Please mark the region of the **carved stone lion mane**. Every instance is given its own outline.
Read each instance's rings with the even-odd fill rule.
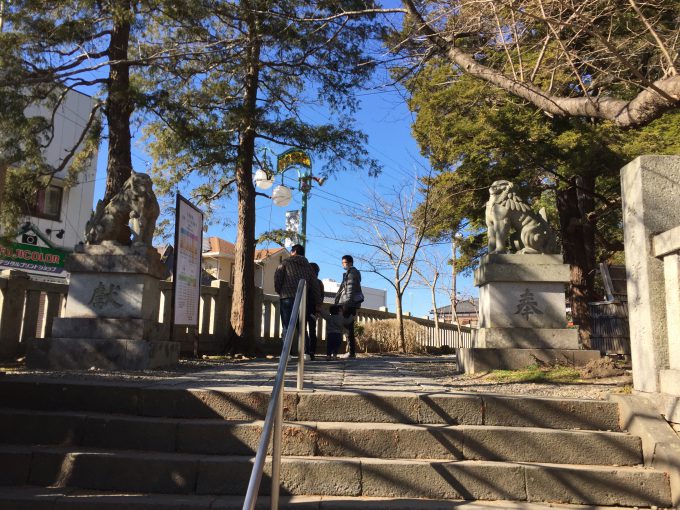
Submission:
[[[117,194],[105,205],[101,199],[98,203],[95,212],[86,226],[86,239],[88,244],[100,244],[104,241],[111,241],[123,245],[143,245],[151,247],[156,221],[160,213],[160,209],[152,188],[152,181],[148,174],[133,172],[124,184],[122,190]]]
[[[546,220],[544,210],[537,214],[515,194],[512,183],[505,180],[497,180],[489,187],[490,197],[486,205],[486,222],[488,230],[488,253],[505,253],[507,240],[511,230],[515,230],[516,234],[512,239],[515,249],[520,253],[545,253],[552,254],[559,253],[555,234]]]

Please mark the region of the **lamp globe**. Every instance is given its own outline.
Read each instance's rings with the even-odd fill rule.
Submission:
[[[274,179],[269,176],[264,170],[260,169],[255,172],[254,177],[254,182],[256,186],[261,189],[268,189],[274,184]]]
[[[272,199],[275,205],[283,207],[287,206],[290,202],[292,197],[292,193],[290,189],[284,185],[280,185],[273,189],[272,195]]]

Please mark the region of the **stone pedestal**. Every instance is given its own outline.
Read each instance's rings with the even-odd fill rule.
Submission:
[[[480,327],[472,349],[459,349],[458,355],[460,367],[467,373],[498,369],[518,369],[539,361],[547,363],[559,362],[580,365],[599,357],[599,352],[579,350],[578,333],[577,329],[567,329],[565,303],[565,285],[570,279],[569,266],[562,263],[562,255],[532,254],[493,254],[483,257],[475,274],[475,285],[479,287],[480,301]]]
[[[34,367],[84,369],[91,368],[142,370],[175,364],[179,356],[179,342],[171,342],[162,337],[158,321],[159,313],[159,282],[165,273],[159,255],[154,249],[142,246],[132,247],[104,244],[83,247],[79,253],[75,253],[67,260],[66,269],[72,274],[64,317],[54,319],[51,338],[31,340],[27,346],[27,365]]]

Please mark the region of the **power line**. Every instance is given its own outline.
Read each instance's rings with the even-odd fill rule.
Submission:
[[[394,169],[401,173],[401,175],[409,179],[412,179],[418,175],[413,175],[407,170],[402,167],[402,163],[393,158],[386,153],[376,147],[370,143],[366,141],[366,145],[370,147],[375,151],[381,154],[381,155],[395,164]],[[307,107],[325,120],[331,123],[335,121],[325,113],[319,111],[311,106]],[[299,114],[302,117],[304,117],[311,122],[311,119],[306,115]]]
[[[320,188],[318,188],[315,190],[325,195],[328,195],[337,199],[344,201],[346,203],[335,202],[341,205],[353,205],[361,207],[364,207],[364,204],[359,203],[346,198],[327,191]],[[321,196],[318,198],[325,199],[331,201],[336,201],[330,199],[326,197]]]

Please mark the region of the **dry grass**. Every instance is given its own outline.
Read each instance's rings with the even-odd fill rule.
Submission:
[[[493,370],[487,377],[487,379],[499,382],[530,382],[553,383],[572,383],[581,380],[581,374],[577,369],[567,366],[552,366],[542,367],[537,364],[533,364],[521,370]]]
[[[366,324],[356,328],[356,336],[359,350],[365,352],[377,353],[388,352],[399,352],[399,331],[398,322],[395,318]],[[423,327],[412,321],[408,320],[404,320],[404,332],[406,352],[411,353],[425,353],[425,348],[417,342],[418,332],[422,333]]]

